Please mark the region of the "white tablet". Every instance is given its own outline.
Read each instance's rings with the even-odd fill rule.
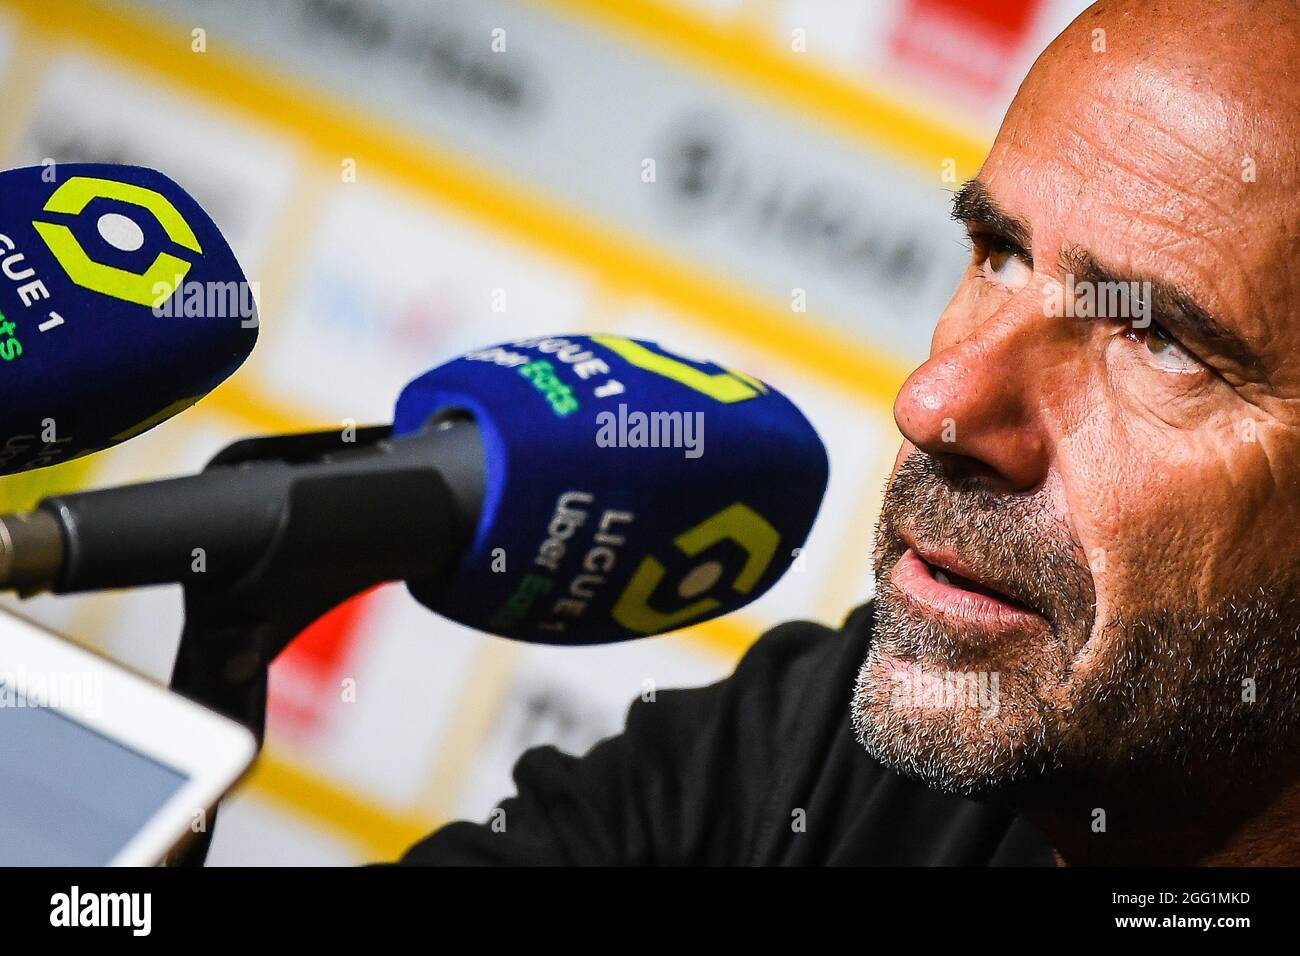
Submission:
[[[0,609],[0,866],[47,865],[149,865],[157,863],[174,845],[207,823],[208,810],[248,767],[257,749],[248,729],[9,612]]]

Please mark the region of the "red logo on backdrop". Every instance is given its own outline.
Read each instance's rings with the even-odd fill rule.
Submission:
[[[1041,0],[906,0],[906,6],[890,44],[892,53],[897,59],[923,68],[948,84],[962,87],[981,97],[989,97],[1001,90],[1020,50],[1027,40]]]
[[[269,671],[268,725],[277,732],[301,738],[324,732],[330,714],[336,712],[344,677],[354,673],[358,654],[364,641],[365,622],[381,589],[373,588],[340,605],[319,619],[302,632],[273,663]]]

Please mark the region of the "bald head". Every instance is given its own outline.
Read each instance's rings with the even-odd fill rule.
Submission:
[[[1139,117],[1158,116],[1162,123],[1191,137],[1202,149],[1277,145],[1292,149],[1300,110],[1300,75],[1294,67],[1300,60],[1300,1],[1287,0],[1104,0],[1087,8],[1042,54],[1023,85],[1011,115],[1037,110],[1071,113],[1091,108],[1119,110],[1113,132],[1123,134],[1123,111],[1131,110]]]
[[[1158,67],[1174,63],[1210,82],[1221,83],[1236,70],[1268,79],[1288,73],[1288,59],[1294,56],[1300,24],[1300,5],[1294,0],[1100,0],[1086,8],[1049,47],[1046,56],[1053,57],[1069,51],[1096,52],[1103,39],[1106,50],[1126,58],[1149,61]]]

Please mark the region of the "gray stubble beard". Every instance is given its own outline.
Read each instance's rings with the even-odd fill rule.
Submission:
[[[902,463],[887,489],[876,534],[877,588],[875,634],[853,690],[851,723],[860,742],[878,761],[947,793],[1042,803],[1106,795],[1155,801],[1209,796],[1300,764],[1300,583],[1279,572],[1252,592],[1219,601],[1207,609],[1148,609],[1098,622],[1095,592],[1080,547],[1053,513],[1048,494],[1009,495],[947,478],[934,460],[918,452]],[[1041,642],[990,648],[913,610],[891,586],[888,576],[905,549],[898,536],[902,526],[978,555],[1051,613],[1051,635]],[[891,705],[891,687],[883,685],[883,664],[889,654],[913,661],[927,671],[998,671],[999,699],[995,715],[964,708],[902,708]]]
[[[877,600],[875,637],[855,683],[851,721],[859,742],[880,762],[943,792],[978,798],[998,797],[1022,805],[1051,805],[1086,798],[1154,801],[1209,798],[1296,764],[1300,719],[1300,604],[1276,590],[1263,590],[1249,598],[1226,601],[1206,612],[1161,615],[1107,623],[1093,642],[1096,656],[1088,669],[1076,668],[1058,652],[1027,661],[999,660],[999,706],[992,716],[966,708],[910,710],[891,705],[891,690],[880,681],[884,658],[892,652],[932,669],[954,645],[934,624],[915,618],[885,584]],[[957,659],[956,666],[970,666],[970,659]]]

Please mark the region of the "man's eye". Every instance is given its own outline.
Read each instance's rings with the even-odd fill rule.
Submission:
[[[989,240],[985,245],[980,269],[985,278],[998,283],[1014,291],[1024,288],[1032,278],[1032,267],[1018,250],[1004,242],[997,240]]]
[[[1131,329],[1126,333],[1129,338],[1143,345],[1146,351],[1160,370],[1178,373],[1190,373],[1200,371],[1203,367],[1200,361],[1160,327],[1154,323],[1143,329]]]

